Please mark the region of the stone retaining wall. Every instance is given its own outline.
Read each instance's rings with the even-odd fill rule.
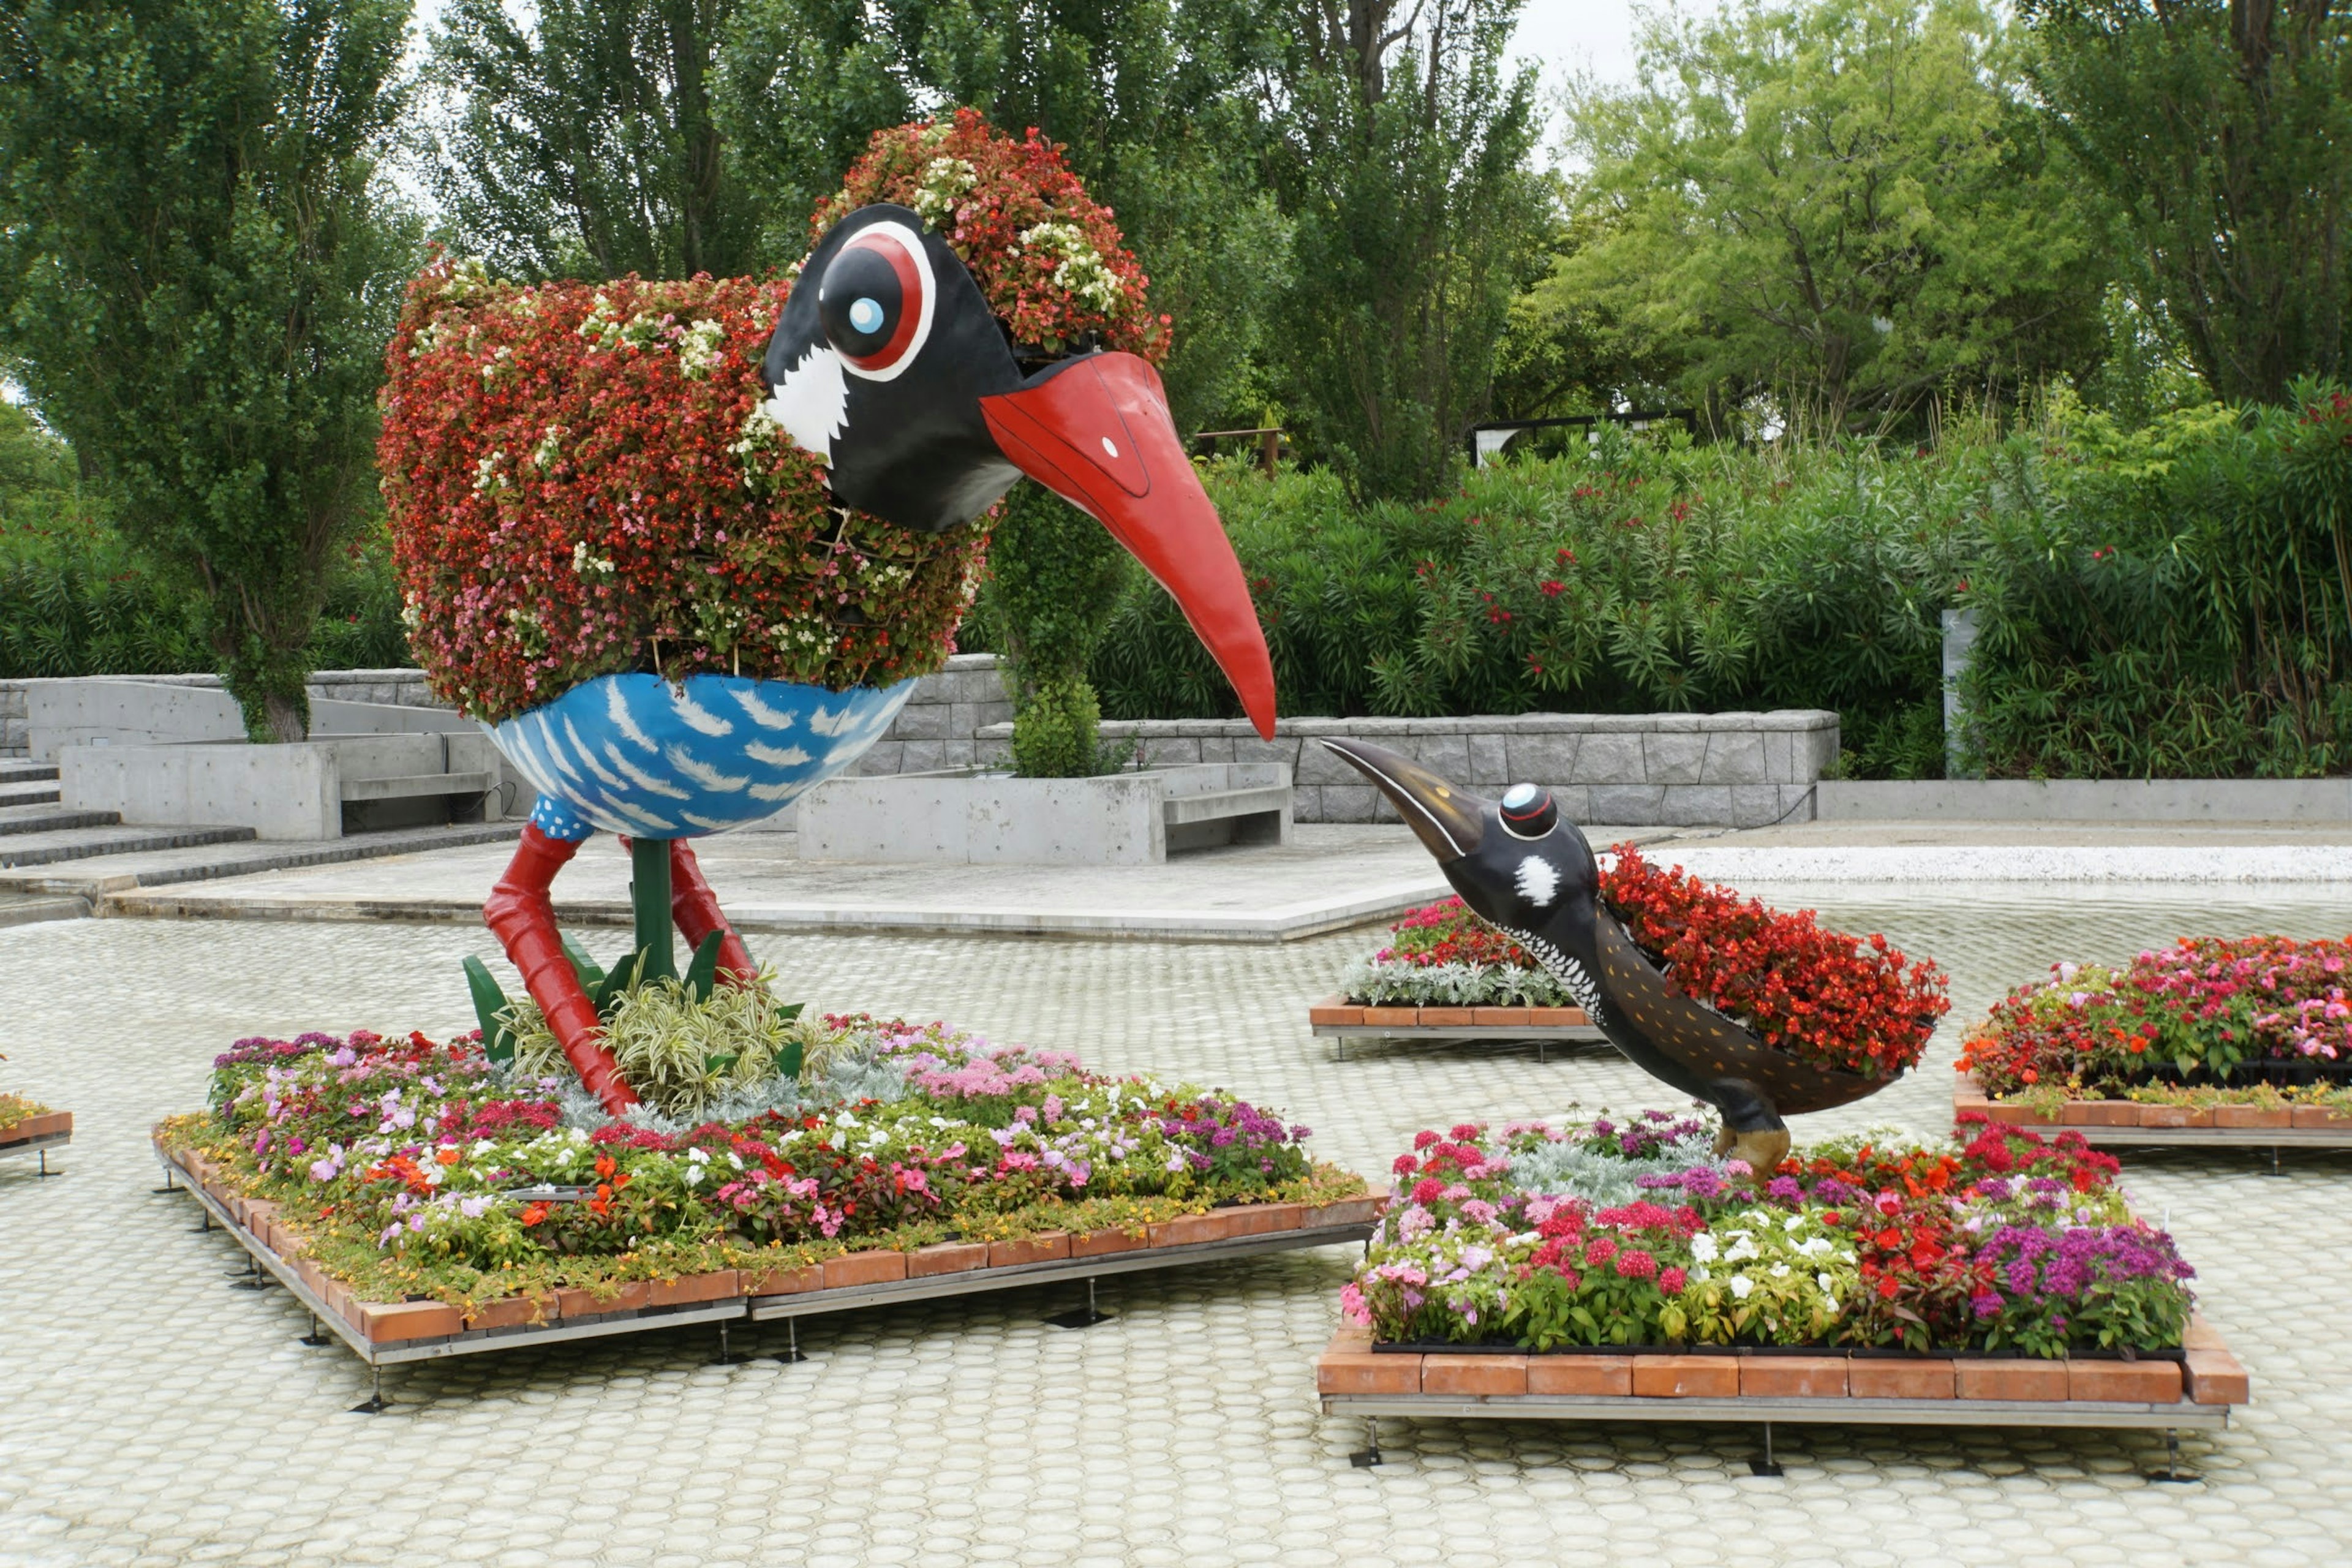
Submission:
[[[1398,820],[1389,805],[1353,768],[1314,741],[1341,736],[1379,743],[1414,758],[1454,782],[1490,795],[1517,782],[1549,785],[1570,820],[1614,826],[1666,825],[1753,826],[1813,818],[1813,788],[1840,751],[1839,718],[1825,710],[1764,712],[1624,715],[1549,714],[1420,719],[1355,718],[1281,720],[1273,742],[1261,741],[1244,720],[1110,721],[1101,727],[1106,741],[1135,740],[1148,763],[1276,761],[1293,767],[1295,821],[1354,823]],[[984,728],[979,737],[982,760],[1001,763],[1009,752],[1010,724]]]

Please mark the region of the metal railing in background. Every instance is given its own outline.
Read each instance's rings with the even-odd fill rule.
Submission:
[[[1484,467],[1491,458],[1501,455],[1512,441],[1526,431],[1548,428],[1593,427],[1602,424],[1624,425],[1635,432],[1646,430],[1654,423],[1678,419],[1696,427],[1696,409],[1683,408],[1560,416],[1526,420],[1484,421],[1470,427],[1467,438],[1468,452],[1475,466]]]

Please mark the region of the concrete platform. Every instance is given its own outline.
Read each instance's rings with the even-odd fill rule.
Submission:
[[[1393,917],[1449,890],[1424,850],[1402,826],[1300,826],[1291,846],[1240,846],[1201,850],[1159,865],[1118,867],[858,864],[799,860],[796,834],[738,834],[698,841],[697,852],[729,915],[742,931],[984,934],[1256,942],[1285,942]],[[480,921],[481,901],[512,853],[501,844],[244,877],[184,888],[128,889],[105,896],[102,914],[306,921]],[[559,918],[571,925],[629,924],[628,859],[609,835],[591,839],[552,889]]]

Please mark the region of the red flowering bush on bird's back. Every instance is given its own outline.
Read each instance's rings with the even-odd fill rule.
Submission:
[[[2338,1064],[2352,1068],[2352,938],[2305,942],[2268,935],[2239,939],[2193,938],[2140,954],[2125,968],[2063,963],[2053,966],[2049,981],[2015,987],[1965,1045],[1960,1062],[1990,1095],[2011,1095],[2041,1087],[2125,1091],[2162,1081],[2192,1084],[2341,1082]]]
[[[390,349],[379,452],[411,645],[435,689],[473,717],[498,722],[603,674],[720,672],[828,686],[886,685],[939,668],[978,584],[987,540],[980,525],[925,535],[833,505],[823,468],[765,414],[760,365],[791,283],[750,279],[512,285],[443,258],[415,279]],[[1162,356],[1167,325],[1144,309],[1144,282],[1107,210],[1089,201],[1051,142],[1000,137],[971,110],[946,123],[883,131],[815,220],[820,232],[856,205],[893,200],[913,206],[960,251],[1018,342],[1051,354],[1085,342]]]
[[[1601,895],[1636,944],[1686,994],[1748,1026],[1768,1046],[1826,1068],[1872,1078],[1890,1076],[1916,1063],[1937,1020],[1948,1010],[1948,977],[1931,959],[1909,960],[1876,932],[1860,940],[1820,926],[1811,910],[1784,914],[1680,870],[1655,868],[1629,845],[1617,847],[1615,866],[1602,876]]]
[[[838,193],[819,205],[812,219],[812,242],[859,206],[887,202],[913,208],[965,260],[1023,358],[1055,358],[1090,347],[1132,353],[1157,365],[1170,344],[1169,318],[1150,313],[1146,295],[1148,279],[1125,247],[1110,210],[1093,200],[1064,162],[1061,148],[1031,130],[1022,142],[994,132],[978,110],[962,108],[950,120],[918,122],[877,132]]]

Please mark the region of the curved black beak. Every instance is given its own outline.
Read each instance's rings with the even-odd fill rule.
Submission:
[[[1487,801],[1460,789],[1412,759],[1381,746],[1347,739],[1323,739],[1320,743],[1349,763],[1384,794],[1435,859],[1442,865],[1474,855],[1485,838]]]

